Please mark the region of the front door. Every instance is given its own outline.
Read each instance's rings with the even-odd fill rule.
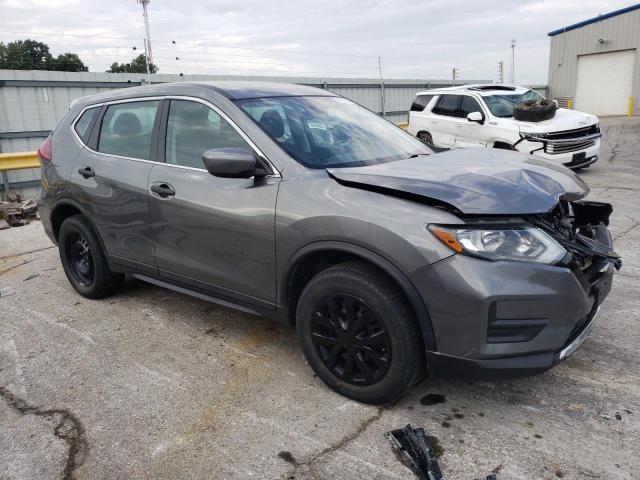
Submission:
[[[472,122],[467,119],[468,113],[478,112],[482,114],[483,118],[487,117],[476,99],[468,95],[463,95],[460,108],[459,122],[456,127],[455,147],[460,148],[481,147],[485,147],[487,143],[485,136],[486,127],[484,123]]]
[[[164,152],[165,163],[154,163],[150,176],[150,215],[155,238],[156,261],[161,277],[206,291],[216,296],[270,307],[274,304],[276,295],[275,278],[275,237],[274,233],[275,207],[279,178],[250,179],[213,177],[205,168],[201,157],[206,150],[223,147],[252,148],[234,126],[220,112],[201,102],[174,98],[169,104],[164,145],[159,145],[158,150]],[[158,193],[158,185],[166,194]]]

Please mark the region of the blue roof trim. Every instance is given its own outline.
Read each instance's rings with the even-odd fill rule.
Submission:
[[[639,9],[640,9],[640,4],[636,4],[634,5],[605,14],[565,27],[553,31],[547,34],[550,36],[554,36],[572,30],[580,28],[584,26],[614,17],[623,14]]]

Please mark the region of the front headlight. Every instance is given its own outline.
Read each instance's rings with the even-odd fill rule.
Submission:
[[[453,251],[490,260],[511,260],[554,264],[564,257],[566,250],[541,229],[530,227],[490,228],[460,228],[429,225],[428,228],[432,234]]]

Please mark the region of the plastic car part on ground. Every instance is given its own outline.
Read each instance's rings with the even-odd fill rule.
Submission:
[[[409,423],[404,428],[395,430],[385,433],[385,436],[406,465],[409,467],[419,480],[445,480],[438,464],[435,453],[428,436],[423,428],[412,428]],[[484,478],[484,480],[497,480],[496,475],[492,474]]]

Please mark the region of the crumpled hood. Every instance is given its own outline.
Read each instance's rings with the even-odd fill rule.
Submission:
[[[390,194],[408,194],[420,196],[435,203],[445,203],[465,214],[510,215],[546,213],[556,206],[560,198],[571,201],[584,197],[589,191],[588,187],[578,176],[568,169],[543,160],[508,151],[478,148],[453,150],[437,154],[371,166],[327,169],[328,173],[336,180],[351,187],[371,189]]]
[[[571,130],[586,127],[598,123],[598,118],[593,115],[578,111],[559,108],[555,113],[554,118],[539,122],[530,122],[520,121],[510,118],[508,120],[519,127],[521,132],[534,133],[544,133]]]

